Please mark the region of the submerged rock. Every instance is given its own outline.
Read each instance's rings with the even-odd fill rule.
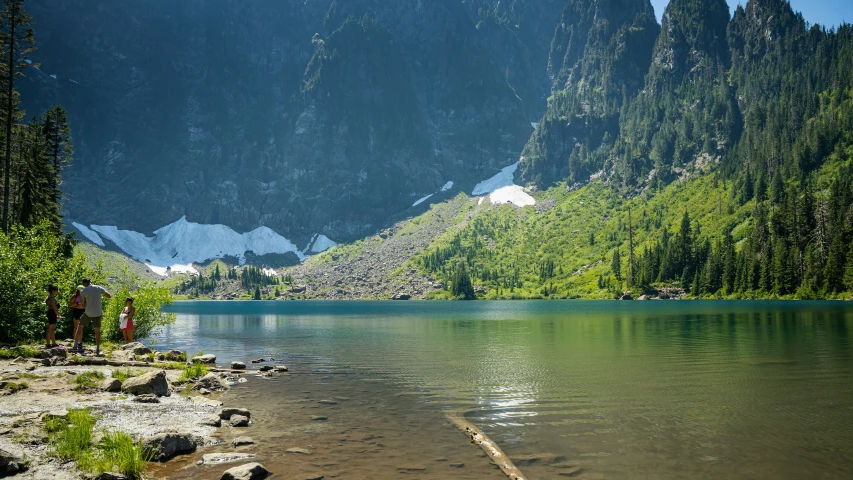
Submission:
[[[247,409],[241,408],[237,408],[229,407],[227,408],[223,408],[219,414],[220,418],[224,420],[229,420],[232,416],[237,415],[243,416],[250,419],[252,414]]]
[[[232,446],[236,447],[255,444],[252,438],[247,436],[241,436],[236,438],[232,441]]]
[[[245,416],[241,415],[233,415],[230,419],[230,425],[233,427],[248,427],[250,422],[249,418]]]
[[[218,428],[222,426],[221,425],[222,419],[217,415],[211,415],[211,416],[203,418],[199,423],[202,425],[210,426]]]
[[[245,363],[237,361],[233,362],[232,361],[230,365],[232,369],[245,369],[246,367]]]
[[[244,460],[256,457],[256,454],[242,453],[209,453],[203,455],[202,464],[219,463],[224,463]]]
[[[250,463],[232,468],[226,471],[221,478],[221,480],[254,480],[266,478],[270,472],[264,468],[260,463]]]
[[[152,394],[158,396],[169,396],[169,385],[165,371],[162,370],[157,372],[151,372],[135,377],[129,378],[123,383],[122,388],[124,392],[136,395]]]
[[[229,388],[226,382],[222,380],[219,376],[213,373],[209,373],[198,380],[192,389],[197,390],[206,389],[213,392],[218,391],[223,391]]]
[[[151,454],[154,461],[163,462],[167,461],[177,455],[191,453],[196,450],[197,445],[196,438],[189,434],[170,432],[147,437],[142,440],[143,448],[147,454]]]

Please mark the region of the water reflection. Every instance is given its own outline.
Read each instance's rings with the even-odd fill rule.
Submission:
[[[853,363],[850,328],[853,323],[853,307],[840,303],[732,302],[631,302],[378,303],[374,302],[198,303],[177,305],[178,323],[164,331],[159,342],[178,348],[197,348],[216,353],[222,362],[265,354],[308,365],[321,364],[377,379],[370,387],[397,392],[427,392],[436,409],[473,409],[473,419],[519,452],[551,451],[588,466],[588,470],[617,478],[703,478],[720,477],[763,478],[770,476],[793,478],[844,477],[853,471]]]

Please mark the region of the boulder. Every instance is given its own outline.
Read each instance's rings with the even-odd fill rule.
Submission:
[[[274,367],[274,371],[279,373],[288,371],[288,367],[283,365],[278,365]]]
[[[236,447],[255,444],[252,438],[247,436],[241,436],[236,438],[232,441],[232,446]]]
[[[233,427],[248,427],[250,422],[249,418],[245,416],[241,415],[232,415],[230,419],[230,425]]]
[[[132,350],[114,350],[111,354],[111,360],[120,361],[134,361],[138,358],[135,355]]]
[[[216,356],[211,354],[207,354],[205,355],[197,356],[192,358],[191,360],[193,363],[214,364],[216,361]]]
[[[259,368],[259,371],[263,372],[270,371],[274,369],[274,367],[270,365],[264,365]]]
[[[266,478],[270,472],[264,468],[260,463],[250,463],[235,467],[228,470],[222,475],[221,480],[256,480]]]
[[[251,418],[251,415],[248,409],[238,408],[228,407],[230,408],[223,408],[219,414],[220,418],[224,420],[229,420],[232,416],[237,415],[243,416],[247,418]]]
[[[184,354],[180,350],[176,350],[174,349],[167,352],[165,354],[165,359],[169,361],[182,361],[182,358],[184,358]]]
[[[130,351],[137,355],[146,355],[152,353],[152,350],[143,344],[139,342],[133,342],[123,346],[122,350],[126,351]]]
[[[122,389],[122,382],[115,378],[109,378],[104,380],[101,384],[101,389],[106,392],[120,392]]]
[[[197,390],[206,389],[212,392],[219,391],[223,391],[229,388],[226,382],[222,380],[219,376],[213,373],[208,373],[196,382],[192,389]]]
[[[41,351],[41,358],[50,358],[54,357],[67,358],[67,349],[63,347],[53,347],[55,348],[45,349]]]
[[[231,365],[231,369],[245,369],[246,367],[245,363],[236,361],[235,362],[231,362],[230,367]]]
[[[163,462],[170,460],[177,455],[191,453],[196,450],[197,444],[196,438],[189,434],[183,433],[167,432],[143,438],[142,442],[144,451],[151,456],[154,461]]]
[[[122,388],[124,392],[136,395],[152,394],[158,396],[168,396],[170,388],[165,371],[161,370],[156,372],[151,372],[135,377],[129,378],[123,383]]]
[[[204,418],[199,422],[202,426],[203,425],[219,428],[221,425],[222,420],[216,415],[211,415]]]
[[[57,410],[46,412],[41,415],[41,419],[44,421],[59,419],[64,419],[68,417],[68,411],[63,409],[64,410]]]

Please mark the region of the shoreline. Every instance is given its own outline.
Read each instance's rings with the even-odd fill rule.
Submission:
[[[46,419],[67,416],[70,409],[87,408],[97,420],[96,431],[122,431],[145,443],[170,431],[190,439],[191,447],[165,455],[162,461],[151,461],[143,474],[145,478],[175,478],[219,479],[226,470],[259,461],[276,476],[303,478],[394,478],[402,472],[410,477],[440,471],[447,479],[462,473],[465,478],[489,480],[507,478],[488,455],[474,445],[456,450],[473,441],[455,429],[448,420],[438,426],[441,448],[432,455],[420,452],[432,442],[412,448],[412,440],[398,437],[392,414],[376,407],[377,398],[363,398],[353,380],[304,368],[297,372],[274,371],[275,362],[268,358],[233,363],[238,369],[220,368],[209,362],[209,373],[191,382],[181,382],[181,371],[142,361],[87,358],[87,364],[71,364],[50,359],[20,359],[0,361],[1,382],[28,382],[28,388],[0,396],[0,449],[29,461],[28,469],[14,478],[50,478],[62,480],[123,477],[96,476],[79,470],[73,463],[52,458],[44,426]],[[168,395],[157,396],[105,390],[117,369],[128,369],[135,373],[152,374],[163,371],[168,385]],[[100,372],[105,380],[87,391],[75,391],[76,379],[90,372]],[[270,400],[266,382],[285,382],[292,393]],[[342,379],[333,396],[324,392],[326,386]],[[118,346],[112,356],[132,356]],[[370,428],[353,419],[371,417]],[[372,475],[373,470],[392,472]],[[281,436],[282,424],[287,435]],[[351,474],[364,471],[364,476]]]

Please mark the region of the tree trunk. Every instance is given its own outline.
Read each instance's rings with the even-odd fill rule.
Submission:
[[[9,207],[10,185],[11,155],[11,140],[13,113],[13,105],[14,101],[13,96],[14,71],[15,30],[16,22],[15,13],[17,12],[14,4],[11,9],[9,45],[8,70],[7,99],[6,126],[5,161],[4,197],[3,214],[3,232],[9,232]]]

